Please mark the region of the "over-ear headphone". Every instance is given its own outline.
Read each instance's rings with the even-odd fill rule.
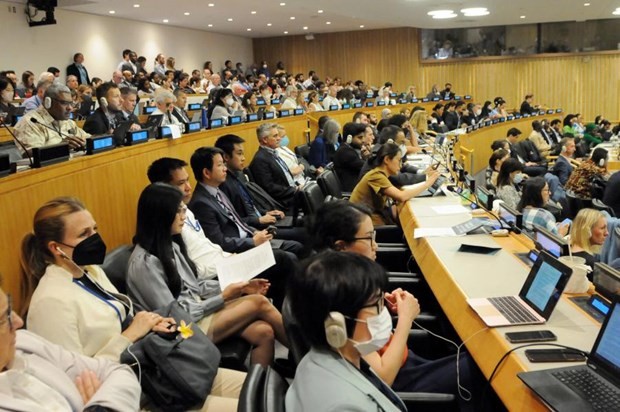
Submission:
[[[99,102],[100,106],[104,109],[107,109],[108,103],[106,98],[105,97],[101,97],[99,100]]]
[[[567,148],[566,149],[566,145],[562,145],[561,148],[561,153],[562,153],[566,152]]]
[[[344,316],[339,312],[330,312],[324,323],[326,339],[329,345],[333,348],[338,349],[344,347],[348,339],[346,327],[345,320]]]
[[[43,103],[44,108],[48,110],[52,107],[52,99],[49,97],[45,97]]]
[[[598,167],[603,167],[605,165],[606,159],[605,157],[604,157],[600,159],[598,165],[600,166]]]
[[[354,137],[350,134],[348,135],[347,135],[346,139],[346,143],[350,145],[352,142],[352,138]]]

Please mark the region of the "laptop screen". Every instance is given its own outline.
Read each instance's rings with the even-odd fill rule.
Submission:
[[[620,302],[616,299],[600,331],[589,358],[589,363],[594,363],[599,367],[604,369],[616,379],[620,379]]]
[[[545,319],[549,318],[567,283],[570,277],[572,270],[545,251],[541,251],[531,270],[525,283],[518,296],[523,300]]]
[[[540,244],[542,248],[550,253],[556,257],[561,257],[562,247],[552,239],[540,231],[536,231],[536,241]]]

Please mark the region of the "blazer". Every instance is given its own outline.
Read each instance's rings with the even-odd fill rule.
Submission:
[[[172,111],[171,114],[179,120],[179,122],[183,123],[187,123],[191,121],[191,118],[190,118],[185,110],[175,106]]]
[[[67,66],[66,70],[67,76],[72,75],[76,76],[78,81],[78,84],[83,84],[81,80],[81,76],[78,68],[76,64],[72,63],[71,65]],[[90,85],[90,78],[87,70],[86,67],[82,66],[83,69],[86,75],[88,85],[89,83]]]
[[[322,135],[317,135],[315,139],[311,142],[310,147],[308,158],[309,162],[312,166],[318,167],[322,167],[326,166],[329,162],[327,154],[326,144],[324,139]]]
[[[213,242],[221,246],[224,251],[232,253],[239,253],[252,248],[256,245],[251,237],[243,238],[239,237],[239,231],[235,222],[229,217],[228,213],[210,193],[198,182],[188,206],[194,214],[196,218],[200,223],[207,237]]]
[[[558,178],[562,186],[566,184],[573,170],[573,166],[570,163],[565,157],[560,155],[557,159],[553,167],[553,172]]]
[[[111,128],[110,123],[108,118],[101,108],[98,108],[94,113],[87,118],[83,126],[83,130],[88,133],[92,135],[96,135],[107,134]],[[121,113],[117,113],[115,116],[117,122],[117,126],[125,120]]]
[[[400,409],[393,403],[375,386],[354,367],[336,353],[328,350],[317,350],[312,348],[303,358],[298,365],[295,378],[287,392],[285,400],[285,410],[302,412],[327,411],[357,411],[361,412],[376,411],[396,412],[407,409],[401,401]],[[392,392],[388,385],[384,384],[384,390]]]
[[[288,206],[292,205],[296,192],[296,188],[290,185],[284,172],[275,159],[273,154],[261,146],[250,164],[250,169],[256,183],[267,191],[275,199]]]
[[[358,182],[360,178],[360,172],[365,162],[361,158],[357,151],[351,146],[345,143],[340,146],[334,157],[334,168],[341,183],[342,190],[345,192],[352,192],[355,186]]]
[[[227,195],[231,203],[241,218],[247,225],[258,228],[265,226],[259,223],[259,217],[255,214],[254,206],[262,216],[267,212],[259,209],[257,205],[253,203],[251,192],[247,188],[243,179],[238,178],[232,170],[228,170],[226,181],[219,186],[219,189]],[[243,195],[241,185],[245,188],[252,203],[246,200]]]
[[[133,372],[128,366],[102,359],[95,359],[69,351],[25,330],[18,330],[16,334],[16,354],[13,362],[9,369],[0,373],[0,410],[27,412],[34,410],[41,410],[49,408],[45,398],[38,398],[39,404],[33,405],[33,401],[16,398],[13,394],[13,389],[23,389],[24,380],[29,380],[31,375],[51,390],[45,393],[55,392],[65,400],[73,411],[79,411],[95,406],[101,406],[107,410],[124,411],[139,411],[141,388]],[[75,380],[81,372],[88,369],[93,371],[101,381],[101,386],[85,405],[75,385]]]

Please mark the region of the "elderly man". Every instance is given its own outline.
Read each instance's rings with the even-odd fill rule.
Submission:
[[[118,85],[120,88],[122,81],[123,83],[123,73],[120,71],[117,70],[113,72],[111,81]]]
[[[294,86],[287,86],[285,93],[286,94],[286,98],[281,107],[282,110],[288,110],[297,108],[297,102],[296,100],[298,96],[298,89]]]
[[[278,155],[275,149],[279,146],[280,138],[278,131],[277,124],[271,123],[263,123],[257,129],[257,136],[260,146],[250,165],[250,169],[254,178],[256,183],[271,195],[275,199],[284,205],[293,207],[296,194],[302,186],[295,183],[294,177],[284,161]]]
[[[37,84],[36,90],[36,94],[29,98],[23,101],[22,106],[25,107],[24,113],[27,113],[38,108],[40,106],[42,106],[43,102],[44,95],[48,87],[53,84],[53,79],[52,81],[48,80],[40,80]],[[49,74],[53,77],[53,75]]]
[[[332,106],[337,106],[338,111],[339,110],[341,109],[341,105],[340,101],[336,98],[337,94],[337,86],[333,85],[329,86],[328,93],[328,95],[324,98],[323,102],[323,106],[326,111],[331,109],[329,108]]]
[[[206,91],[209,95],[210,100],[213,100],[213,98],[217,90],[218,90],[224,87],[221,84],[221,77],[219,74],[215,73],[213,74],[212,74],[210,79],[210,83]]]
[[[55,83],[48,87],[44,95],[43,105],[25,115],[15,126],[15,135],[28,149],[66,142],[74,149],[85,147],[86,139],[91,136],[78,127],[74,121],[68,118],[73,109],[73,102],[70,89],[64,85]]]

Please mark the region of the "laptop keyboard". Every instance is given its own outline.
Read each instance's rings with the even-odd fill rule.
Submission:
[[[552,375],[562,382],[590,403],[595,411],[616,411],[620,410],[620,391],[595,374],[586,369],[570,369],[553,372]]]
[[[538,318],[536,317],[523,307],[519,300],[511,296],[501,297],[488,298],[492,305],[512,324],[518,324],[538,322]]]

